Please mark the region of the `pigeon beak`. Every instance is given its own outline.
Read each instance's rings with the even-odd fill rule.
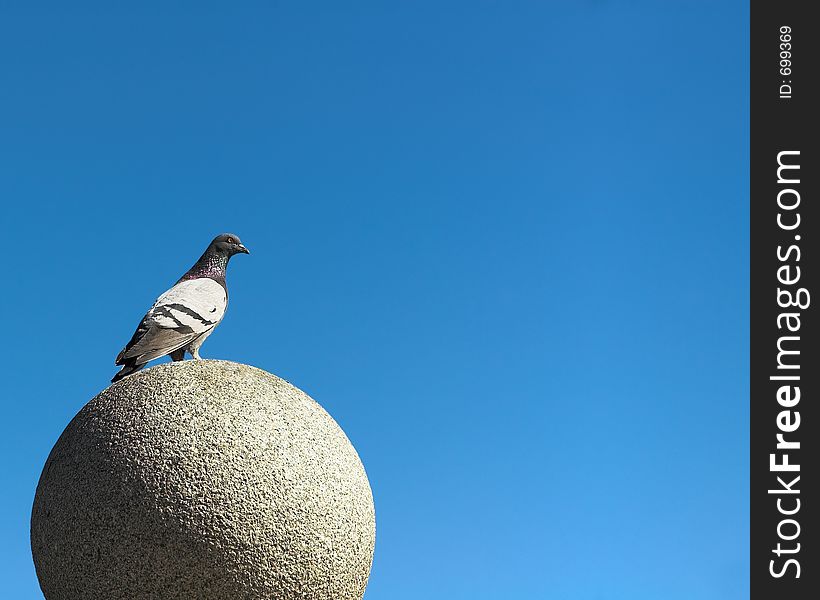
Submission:
[[[243,245],[240,244],[238,247],[238,251],[241,253],[250,254],[249,250]]]

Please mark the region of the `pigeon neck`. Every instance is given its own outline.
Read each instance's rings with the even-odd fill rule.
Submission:
[[[220,283],[224,286],[227,265],[229,257],[220,253],[215,253],[205,252],[195,264],[181,280],[185,280],[206,277],[213,279]]]

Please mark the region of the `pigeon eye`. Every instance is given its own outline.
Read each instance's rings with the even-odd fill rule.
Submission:
[[[231,237],[228,237],[227,239],[227,243],[233,244],[235,240]]]

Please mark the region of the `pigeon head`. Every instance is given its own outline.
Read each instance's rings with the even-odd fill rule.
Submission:
[[[214,238],[209,247],[208,252],[229,258],[234,255],[240,253],[249,254],[248,250],[242,243],[238,236],[228,233],[223,233]]]

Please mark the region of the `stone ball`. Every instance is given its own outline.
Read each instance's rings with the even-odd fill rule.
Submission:
[[[257,368],[225,361],[193,360],[159,365],[124,378],[97,395],[72,419],[49,455],[38,485],[31,518],[31,544],[38,578],[46,600],[193,599],[361,600],[369,575],[375,543],[375,519],[372,495],[365,470],[353,446],[335,421],[309,396],[285,381]]]

